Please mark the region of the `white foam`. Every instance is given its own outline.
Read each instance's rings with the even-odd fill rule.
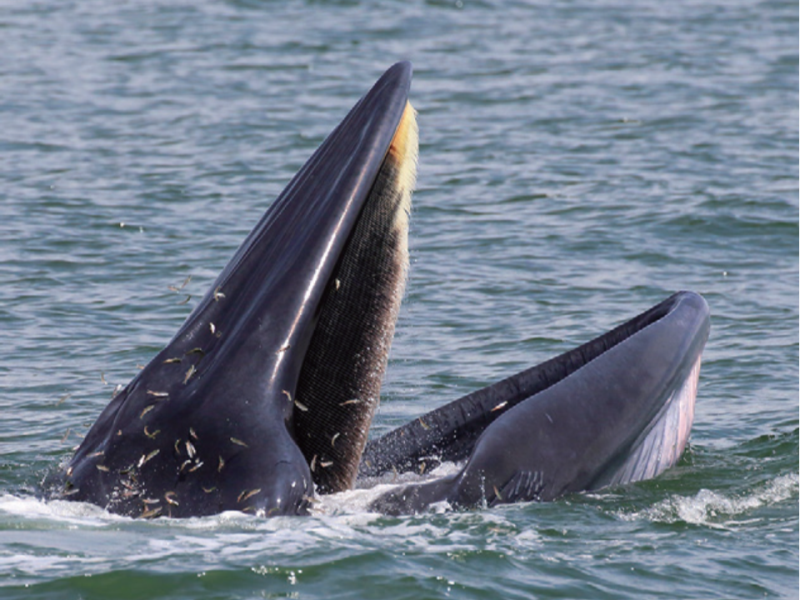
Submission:
[[[265,518],[234,511],[228,511],[212,516],[181,519],[162,518],[144,521],[114,514],[90,503],[61,500],[46,500],[33,496],[19,496],[8,494],[0,494],[0,514],[4,515],[3,520],[25,520],[27,529],[37,522],[46,523],[47,529],[90,529],[118,527],[122,524],[136,525],[147,522],[148,526],[178,528],[189,532],[212,531],[274,532],[296,529],[296,519],[289,517]],[[326,527],[357,527],[369,524],[382,515],[369,512],[368,507],[381,495],[399,485],[446,476],[458,471],[460,466],[454,463],[444,463],[424,476],[406,473],[398,476],[390,474],[378,479],[369,479],[370,488],[356,489],[318,497],[312,508],[312,515],[325,522]],[[431,511],[439,513],[450,510],[445,502]]]
[[[400,485],[430,480],[454,474],[460,470],[461,465],[450,462],[444,462],[424,475],[412,473],[395,474],[389,473],[379,478],[370,478],[364,481],[358,480],[356,489],[319,497],[313,508],[312,513],[318,515],[337,515],[367,513],[369,505],[386,492]],[[449,505],[444,502],[431,507],[432,512],[440,513],[450,510]]]
[[[776,504],[798,494],[798,473],[780,476],[740,496],[723,494],[703,488],[693,496],[672,496],[646,509],[630,513],[622,512],[618,513],[620,517],[626,520],[638,520],[643,519],[653,522],[664,522],[668,523],[683,522],[715,528],[732,528],[749,521],[744,521],[738,517],[761,507]]]
[[[61,522],[66,525],[79,525],[87,527],[103,527],[114,521],[126,520],[127,518],[111,514],[99,507],[88,503],[59,500],[46,501],[33,496],[16,496],[3,493],[0,497],[0,511],[12,516],[25,518],[27,520],[41,520]]]

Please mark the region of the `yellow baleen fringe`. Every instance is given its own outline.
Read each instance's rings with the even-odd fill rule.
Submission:
[[[397,176],[396,187],[402,194],[401,204],[395,215],[394,227],[404,232],[403,239],[403,248],[399,249],[402,256],[407,256],[407,238],[408,222],[411,206],[411,195],[416,185],[419,137],[416,116],[416,111],[408,101],[389,148],[388,153],[397,165]]]

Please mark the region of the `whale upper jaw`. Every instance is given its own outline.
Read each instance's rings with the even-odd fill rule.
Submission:
[[[233,509],[282,515],[304,512],[315,485],[325,492],[351,487],[377,401],[405,281],[407,261],[407,220],[416,171],[417,141],[415,113],[408,103],[411,64],[399,63],[390,68],[322,144],[266,212],[171,341],[105,408],[62,473],[56,495],[91,502],[130,516],[193,516]]]

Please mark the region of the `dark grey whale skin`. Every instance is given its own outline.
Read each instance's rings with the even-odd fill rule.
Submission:
[[[326,290],[387,153],[407,104],[412,71],[410,63],[398,63],[389,69],[321,145],[266,212],[172,340],[103,410],[68,464],[45,484],[53,496],[97,504],[111,511],[136,517],[165,515],[183,517],[212,514],[227,510],[244,510],[272,515],[303,514],[314,492],[309,464],[298,445],[294,428],[295,396],[298,379]]]
[[[693,416],[700,357],[710,331],[709,307],[703,298],[694,292],[680,292],[628,322],[574,350],[451,403],[369,443],[362,457],[361,477],[378,476],[385,472],[422,471],[436,465],[441,460],[468,460],[461,471],[453,476],[391,490],[372,503],[372,510],[396,515],[422,511],[433,503],[446,501],[456,508],[535,500],[549,501],[568,493],[595,489],[611,483],[625,483],[653,477],[677,461],[687,441]]]

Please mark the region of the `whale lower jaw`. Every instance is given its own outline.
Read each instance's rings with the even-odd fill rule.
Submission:
[[[706,302],[697,294],[682,291],[610,332],[574,350],[444,406],[399,429],[369,443],[362,465],[363,476],[377,476],[384,472],[424,472],[443,460],[467,460],[460,472],[447,478],[395,488],[377,499],[370,508],[389,514],[417,513],[433,503],[445,501],[458,508],[533,500],[548,501],[570,493],[635,482],[655,477],[678,461],[686,446],[693,421],[702,351],[709,333],[709,314]]]

